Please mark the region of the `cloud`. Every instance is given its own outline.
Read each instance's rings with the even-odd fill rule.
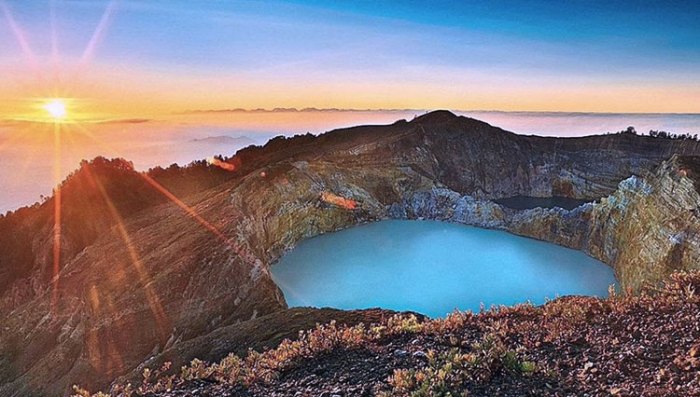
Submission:
[[[88,122],[96,124],[104,125],[109,124],[136,124],[149,123],[155,120],[144,118],[129,118],[127,119],[114,119],[94,121],[88,121]]]
[[[128,124],[139,124],[148,123],[154,121],[153,119],[141,118],[126,118],[124,119],[83,119],[65,123],[68,124],[76,123],[83,124],[109,125]],[[53,121],[49,120],[44,121],[40,120],[36,120],[13,118],[7,119],[0,119],[0,127],[15,127],[35,125],[40,125],[53,124]]]
[[[0,127],[14,127],[26,124],[28,122],[19,121],[21,120],[7,119],[0,119]]]

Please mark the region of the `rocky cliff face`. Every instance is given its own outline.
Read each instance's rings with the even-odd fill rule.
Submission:
[[[408,199],[390,206],[388,216],[392,218],[413,219],[437,219],[489,228],[495,228],[581,250],[613,267],[623,289],[636,293],[645,283],[652,286],[661,282],[673,271],[700,269],[700,220],[698,216],[700,197],[693,178],[689,177],[688,157],[674,157],[642,176],[632,176],[620,182],[615,192],[595,202],[587,203],[573,210],[536,208],[518,211],[506,208],[489,200],[479,199],[443,188],[438,188],[416,193]]]
[[[698,208],[700,201],[694,178],[689,176],[691,171],[686,162],[692,158],[675,157],[661,165],[654,171],[642,176],[633,176],[621,182],[617,191],[590,208],[590,217],[584,216],[588,223],[581,245],[575,246],[613,266],[623,287],[636,291],[645,283],[657,284],[673,271],[684,269],[698,269],[700,265],[699,227]]]
[[[209,165],[167,173],[140,174],[124,168],[127,198],[119,196],[120,189],[110,189],[112,177],[100,173],[93,182],[81,184],[75,195],[64,195],[62,207],[73,209],[61,220],[72,225],[61,237],[65,244],[56,270],[51,255],[53,230],[52,201],[0,220],[0,226],[18,234],[0,244],[0,324],[0,395],[62,394],[76,381],[97,388],[165,351],[178,353],[183,361],[193,357],[192,340],[287,307],[283,297],[269,275],[269,266],[286,251],[305,238],[362,223],[392,217],[441,219],[487,227],[494,227],[580,249],[613,265],[624,287],[636,288],[643,282],[656,282],[672,269],[695,267],[698,259],[696,169],[693,157],[670,157],[700,154],[699,143],[620,135],[567,139],[520,136],[449,112],[433,112],[410,122],[403,121],[387,126],[368,126],[334,131],[318,137],[278,138],[261,148],[245,149],[229,160],[225,172]],[[555,209],[509,210],[489,200],[517,195],[566,197],[599,200],[570,211]],[[73,208],[70,201],[87,195],[93,198]],[[21,248],[23,256],[11,254]]]

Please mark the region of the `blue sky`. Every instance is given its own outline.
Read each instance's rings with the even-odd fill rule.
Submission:
[[[191,90],[191,104],[173,100],[172,107],[268,107],[272,106],[363,107],[435,107],[534,110],[602,111],[609,105],[611,111],[700,111],[700,105],[689,104],[700,91],[700,1],[362,1],[146,1],[124,0],[4,1],[19,25],[24,29],[34,54],[41,59],[49,59],[52,52],[51,36],[56,37],[56,48],[65,65],[79,59],[102,19],[104,29],[91,60],[97,79],[123,79],[122,84],[144,84],[157,79],[153,93],[172,85],[172,97],[183,97],[183,91]],[[0,41],[0,60],[16,60],[22,53],[6,23],[0,26],[0,34],[11,39]],[[216,93],[208,104],[197,88],[209,85]],[[411,99],[403,101],[389,97],[393,93]],[[225,95],[224,87],[240,91]],[[649,102],[657,97],[660,103],[656,108]],[[423,103],[414,96],[426,93]],[[113,11],[103,19],[108,6]]]

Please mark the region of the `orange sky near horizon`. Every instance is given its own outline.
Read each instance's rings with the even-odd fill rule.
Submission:
[[[182,119],[181,113],[190,111],[241,108],[249,109],[286,107],[303,108],[307,107],[353,109],[430,109],[587,112],[624,113],[700,113],[700,88],[690,85],[672,86],[651,82],[643,84],[607,83],[578,84],[569,81],[552,79],[548,84],[506,77],[498,78],[500,84],[495,84],[493,76],[441,73],[439,78],[427,82],[416,79],[381,80],[350,78],[315,83],[285,79],[270,81],[254,74],[237,76],[226,73],[214,74],[181,74],[177,71],[147,71],[127,66],[93,65],[88,73],[72,73],[70,67],[53,83],[46,77],[51,71],[43,71],[44,77],[27,76],[11,80],[0,80],[0,119],[48,121],[41,104],[49,98],[58,97],[69,98],[71,118],[76,121],[97,121],[135,118]],[[214,122],[221,119],[221,115],[196,114],[191,117],[202,122]],[[19,74],[18,68],[3,66],[0,75]]]

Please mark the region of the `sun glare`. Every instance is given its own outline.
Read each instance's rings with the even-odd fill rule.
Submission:
[[[47,112],[52,119],[57,120],[62,120],[66,118],[67,112],[65,103],[61,100],[56,99],[51,101],[47,102],[43,107]]]

